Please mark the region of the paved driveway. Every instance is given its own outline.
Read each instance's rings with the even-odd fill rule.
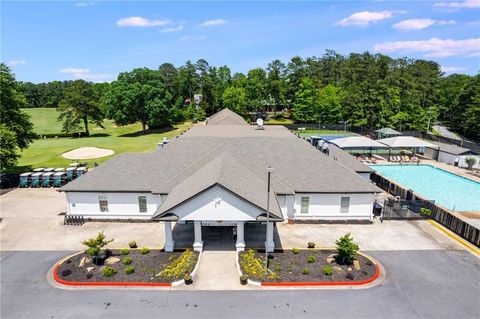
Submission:
[[[65,195],[52,189],[27,189],[14,190],[0,197],[1,208],[0,213],[3,220],[0,224],[0,246],[2,251],[35,250],[79,250],[84,248],[80,242],[95,235],[100,231],[104,231],[108,238],[116,238],[110,247],[124,247],[132,240],[136,240],[139,246],[145,246],[153,248],[162,248],[164,243],[164,228],[162,223],[119,223],[89,222],[81,226],[64,226],[62,212],[66,211]],[[304,247],[308,241],[314,241],[319,246],[333,246],[336,239],[350,231],[363,250],[404,250],[463,249],[457,243],[424,221],[386,221],[382,224],[377,220],[373,225],[359,225],[341,224],[337,225],[313,224],[277,225],[275,232],[275,241],[278,247],[288,248]],[[234,249],[234,244],[227,229],[220,235],[211,229],[205,228],[204,235],[209,237],[204,239],[209,249]],[[245,232],[247,246],[262,247],[265,239],[265,225],[247,224]],[[179,229],[183,227],[182,235],[174,231],[174,236],[177,244],[190,247],[193,242],[193,227],[189,225],[179,225]],[[223,243],[218,242],[218,238],[225,238]]]
[[[386,280],[379,286],[363,290],[299,290],[265,291],[259,290],[237,291],[196,291],[96,290],[71,291],[53,288],[47,283],[45,274],[54,262],[69,252],[63,251],[1,252],[1,318],[194,318],[391,318],[478,318],[480,299],[480,264],[479,259],[464,251],[433,250],[429,251],[368,251],[371,255],[382,261],[387,271]]]

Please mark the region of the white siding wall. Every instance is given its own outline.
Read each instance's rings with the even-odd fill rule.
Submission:
[[[439,154],[438,161],[452,165],[454,165],[454,162],[458,155],[456,155],[440,151]]]
[[[372,220],[373,216],[372,211],[374,198],[374,194],[295,194],[294,211],[294,219],[310,219],[333,220]],[[341,213],[340,210],[341,197],[350,197],[350,204],[348,213]],[[309,204],[310,204],[308,213],[301,213],[301,198],[306,196],[309,197]]]
[[[110,193],[76,192],[68,192],[66,193],[68,208],[68,214],[82,215],[88,218],[97,219],[108,219],[112,218],[125,219],[149,219],[155,212],[161,203],[161,196],[148,193]],[[143,213],[139,212],[138,196],[147,196],[147,212]],[[108,212],[101,212],[99,204],[99,196],[107,196],[108,204]]]
[[[186,202],[178,206],[171,210],[172,213],[178,216],[180,221],[185,220],[219,221],[253,221],[262,211],[255,206],[236,196],[220,187],[216,186],[211,189],[206,191]]]
[[[277,200],[281,210],[284,219],[284,223],[288,223],[288,219],[293,219],[294,215],[294,206],[295,196],[293,195],[277,195]]]

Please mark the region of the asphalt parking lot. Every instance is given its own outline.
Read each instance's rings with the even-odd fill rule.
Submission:
[[[360,290],[286,290],[209,291],[195,290],[195,285],[183,290],[65,290],[52,287],[47,281],[46,272],[62,257],[82,248],[81,240],[94,236],[98,231],[104,231],[109,238],[114,237],[113,247],[125,247],[133,238],[142,246],[163,247],[164,234],[162,223],[87,223],[82,226],[64,226],[61,213],[65,211],[65,196],[50,189],[19,189],[0,196],[2,221],[0,225],[1,269],[1,318],[160,318],[238,318],[386,318],[477,318],[480,310],[480,260],[441,232],[425,222],[388,221],[365,225],[279,224],[276,229],[276,239],[279,246],[286,248],[303,247],[307,241],[315,241],[318,246],[332,246],[335,240],[346,232],[351,232],[363,251],[378,259],[386,269],[386,278],[379,286]],[[227,242],[223,247],[231,247]]]
[[[56,261],[71,252],[63,251],[29,251],[1,253],[1,318],[195,318],[418,318],[478,318],[480,299],[480,260],[466,251],[434,250],[416,250],[412,251],[368,251],[367,253],[382,261],[387,271],[386,278],[380,286],[359,290],[282,290],[276,291],[250,290],[246,291],[130,290],[65,290],[53,288],[46,282],[46,273]]]

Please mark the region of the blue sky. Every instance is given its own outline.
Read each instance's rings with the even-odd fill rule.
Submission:
[[[272,60],[278,58],[286,62],[293,56],[321,56],[327,48],[343,54],[367,51],[384,53],[394,57],[428,58],[437,61],[448,72],[475,74],[480,71],[480,0],[384,1],[337,1],[234,2],[229,1],[192,2],[178,1],[174,2],[78,1],[74,2],[60,1],[1,1],[1,60],[10,65],[19,80],[36,82],[82,78],[93,81],[112,81],[120,72],[143,66],[154,68],[167,61],[179,66],[187,60],[195,61],[204,57],[212,65],[229,65],[233,72],[245,72],[254,67],[264,67]]]

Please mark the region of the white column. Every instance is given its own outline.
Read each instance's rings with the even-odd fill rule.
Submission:
[[[194,221],[194,235],[195,237],[193,246],[195,251],[199,251],[200,252],[203,250],[203,246],[201,225],[201,221]]]
[[[236,250],[239,251],[244,251],[245,247],[244,236],[244,226],[245,222],[241,221],[239,222],[237,222],[237,233]]]
[[[164,222],[165,234],[165,243],[164,247],[165,251],[170,252],[172,252],[174,248],[174,244],[172,232],[172,226],[170,221],[166,221],[168,222]]]
[[[273,251],[275,246],[274,247],[273,234],[273,222],[268,222],[267,225],[267,230],[266,232],[267,236],[265,244],[266,251],[270,252]]]

